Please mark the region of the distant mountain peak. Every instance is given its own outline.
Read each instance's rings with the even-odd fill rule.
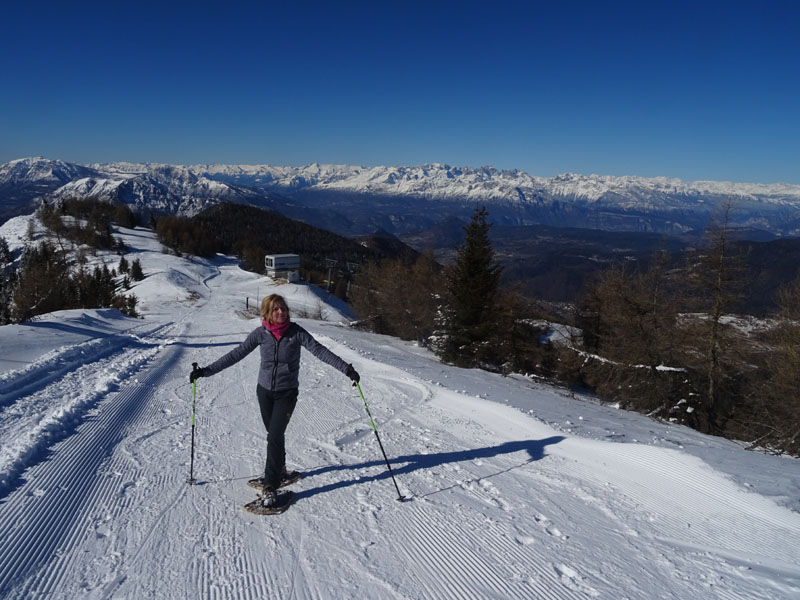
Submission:
[[[344,233],[349,227],[362,233],[380,227],[393,234],[416,227],[430,226],[451,214],[465,217],[476,205],[487,204],[493,219],[508,225],[540,224],[614,230],[678,232],[703,227],[718,204],[730,197],[737,207],[736,225],[766,230],[778,235],[800,236],[800,185],[702,181],[686,182],[676,178],[597,175],[563,173],[548,178],[533,176],[521,170],[499,170],[492,166],[456,167],[441,162],[412,166],[361,166],[314,163],[299,167],[260,165],[174,165],[159,163],[111,163],[80,165],[35,156],[0,165],[0,200],[29,208],[34,198],[92,194],[102,198],[129,203],[141,210],[193,215],[210,204],[227,201],[252,204],[277,210],[296,211],[290,215]],[[280,197],[290,200],[291,207],[281,203]],[[313,210],[324,211],[327,216],[313,215]],[[5,206],[0,216],[8,218]]]

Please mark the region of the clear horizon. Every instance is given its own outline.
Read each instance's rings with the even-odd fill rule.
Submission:
[[[586,2],[551,4],[503,2],[489,6],[471,2],[389,5],[355,2],[340,7],[318,2],[276,7],[254,2],[225,7],[214,3],[144,3],[128,5],[89,2],[77,7],[54,2],[7,6],[0,29],[0,46],[6,91],[0,98],[0,162],[35,156],[85,164],[123,161],[177,164],[224,164],[410,166],[433,163],[520,170],[541,178],[568,173],[761,183],[800,183],[799,39],[794,30],[800,7],[786,2],[672,3],[660,5],[619,2],[600,6]]]

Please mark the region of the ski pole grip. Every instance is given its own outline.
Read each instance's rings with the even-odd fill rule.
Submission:
[[[193,388],[193,395],[196,388],[196,381],[199,376],[199,368],[198,363],[195,362],[191,364],[193,368],[190,380],[191,380]]]

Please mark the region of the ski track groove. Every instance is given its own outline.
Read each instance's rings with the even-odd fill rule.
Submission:
[[[477,518],[469,517],[467,527],[463,527],[463,522],[452,523],[421,503],[409,506],[409,521],[399,545],[411,565],[425,565],[426,571],[433,567],[437,575],[424,583],[431,598],[483,598],[487,597],[506,598],[539,597],[557,600],[592,597],[593,595],[565,587],[555,566],[548,563],[544,556],[528,548],[526,553],[517,542],[498,529],[493,529],[491,538],[494,545],[486,546],[486,525]],[[389,382],[380,382],[372,396],[376,399],[375,406],[380,406],[389,394],[408,403],[420,404],[432,396],[432,391],[422,384],[404,386],[393,392]],[[514,585],[510,584],[481,558],[481,550],[512,557],[516,561],[519,578]],[[497,491],[491,484],[468,489],[464,487],[463,473],[457,472],[451,477],[449,471],[446,477],[482,502],[492,505],[498,504]],[[363,436],[346,435],[329,448],[341,457],[347,454],[342,446],[350,446]],[[540,580],[549,582],[547,586],[539,588],[523,580],[523,572],[532,568],[538,573]],[[426,428],[414,425],[417,434],[407,432],[403,435],[420,439]],[[436,552],[436,548],[456,549],[453,556]],[[481,476],[470,476],[469,481],[480,482]],[[417,398],[409,399],[409,387]],[[499,461],[518,466],[518,461]],[[410,553],[405,548],[415,548],[417,554]],[[460,519],[466,518],[462,511]],[[451,524],[450,529],[442,524]]]
[[[39,565],[47,554],[54,552],[63,540],[62,553],[70,548],[80,527],[71,528],[79,523],[84,511],[80,508],[89,504],[88,500],[97,493],[95,489],[83,495],[80,491],[90,488],[97,470],[112,439],[120,436],[122,427],[98,427],[95,422],[95,427],[86,428],[80,435],[85,438],[72,445],[77,436],[72,436],[59,445],[58,458],[51,461],[64,463],[64,470],[37,469],[40,473],[32,474],[31,479],[36,481],[37,487],[48,490],[40,499],[44,503],[52,488],[59,497],[55,503],[59,506],[61,519],[55,518],[52,512],[37,510],[39,502],[17,503],[9,501],[15,509],[12,514],[20,515],[16,518],[26,526],[5,537],[5,547],[12,550],[18,543],[19,536],[23,536],[39,545],[39,554],[25,546],[18,548],[16,573],[24,566]],[[45,580],[35,584],[43,586],[39,589],[33,588],[25,592],[47,594],[53,581]],[[64,479],[70,482],[70,488],[60,486],[58,481]],[[0,572],[5,571],[2,565],[7,562],[0,558]],[[126,404],[128,399],[123,396],[118,404]],[[134,393],[129,400],[136,401],[138,394]],[[62,473],[73,475],[65,478],[60,477]],[[45,536],[37,535],[44,531],[48,532]],[[63,569],[55,571],[63,574]]]
[[[151,486],[155,489],[172,492],[172,496],[153,518],[149,518],[151,522],[144,537],[133,544],[134,548],[130,554],[130,558],[126,561],[125,572],[137,571],[137,564],[144,552],[148,549],[154,534],[163,520],[182,500],[187,499],[191,489],[184,485],[179,485],[174,476],[164,476],[157,479]],[[138,589],[138,581],[128,582],[126,576],[120,585],[112,589],[107,587],[104,591],[104,595],[113,596],[119,591],[123,597],[141,597],[142,595]],[[172,547],[177,541],[170,538],[163,538],[168,547]],[[175,585],[174,578],[166,581],[161,581],[169,585]],[[151,565],[146,563],[143,570],[147,570]],[[192,563],[191,568],[194,569],[196,565]]]
[[[430,510],[423,506],[413,511],[409,520],[414,526],[406,528],[405,543],[398,544],[403,548],[425,549],[422,562],[429,567],[434,564],[440,579],[458,591],[453,598],[520,598],[531,597],[564,600],[579,597],[592,597],[582,594],[576,595],[574,590],[565,590],[545,556],[532,545],[526,546],[527,552],[523,551],[518,543],[510,539],[508,534],[492,524],[488,526],[479,513],[475,514],[468,511],[460,511],[458,523],[452,523],[452,529],[443,527],[448,521],[438,511]],[[535,571],[546,585],[538,587],[519,579],[516,586],[511,586],[504,577],[493,571],[492,563],[482,558],[484,552],[514,558],[515,570],[520,574]],[[452,557],[434,552],[428,548],[439,548],[458,549]],[[407,552],[407,558],[414,563],[419,563],[419,558]]]
[[[264,553],[264,544],[276,545],[268,521],[248,515],[241,509],[252,489],[244,487],[245,480],[241,475],[242,464],[255,462],[259,465],[256,472],[264,468],[260,464],[263,457],[265,438],[255,399],[255,388],[251,386],[253,369],[244,363],[236,366],[242,372],[236,374],[237,385],[235,393],[244,396],[242,402],[253,402],[253,422],[249,425],[246,435],[253,438],[252,451],[244,455],[230,456],[225,462],[228,470],[227,477],[220,473],[217,477],[225,482],[216,493],[205,487],[200,489],[219,496],[216,500],[205,497],[200,503],[205,503],[205,507],[198,505],[197,510],[213,511],[215,506],[225,506],[243,515],[240,526],[244,529],[238,537],[235,532],[211,532],[214,538],[231,535],[235,540],[228,549],[231,554],[237,542],[243,547],[234,562],[229,564],[227,559],[218,561],[222,572],[212,577],[207,568],[198,587],[204,597],[256,599],[262,598],[285,597],[283,581],[272,576],[273,571],[281,572],[281,568],[271,568],[264,571],[262,563],[253,555]],[[203,389],[202,396],[205,416],[202,427],[198,419],[198,430],[205,432],[203,446],[213,448],[228,447],[224,438],[242,434],[235,423],[226,423],[225,406],[232,401],[229,390],[214,387],[211,379]],[[247,477],[254,475],[253,469],[247,469]],[[228,587],[220,586],[219,581],[229,582]],[[258,455],[258,459],[253,458],[254,452]]]
[[[59,485],[55,473],[51,472],[46,472],[35,477],[37,485],[40,490],[43,486],[47,490],[41,498],[49,494],[58,494],[61,498],[57,505],[65,510],[63,512],[76,518],[74,506],[78,499],[76,495],[64,495],[66,490]],[[10,503],[12,507],[12,514],[16,516],[19,521],[28,524],[30,518],[27,513],[31,512],[41,521],[45,519],[45,511],[29,510],[31,504],[36,504],[40,502],[26,503]],[[64,443],[59,446],[59,461],[66,461],[67,465],[78,464],[79,460],[72,456],[82,454],[84,444],[72,445]],[[47,553],[53,551],[55,544],[52,540],[60,534],[64,533],[65,527],[48,527],[41,525],[34,531],[48,531],[47,536],[39,549],[39,553]],[[19,548],[17,571],[26,562],[35,563],[40,562],[36,553],[28,549],[27,544]],[[90,475],[85,470],[71,480],[71,488],[83,489],[85,480]],[[5,536],[6,542],[6,548],[13,549],[18,543],[17,536],[11,535]],[[29,536],[27,527],[16,532],[25,535],[26,539],[35,540],[35,536]]]
[[[17,402],[3,410],[21,413],[19,417],[8,421],[15,431],[25,430],[23,445],[5,449],[0,467],[0,499],[14,489],[22,472],[39,461],[47,448],[72,435],[77,427],[83,422],[94,417],[99,411],[99,404],[165,350],[164,342],[153,341],[146,344],[144,348],[131,348],[126,345],[120,351],[110,353],[67,374],[60,380],[46,385],[33,394],[19,398]],[[78,395],[70,397],[66,403],[52,405],[52,398],[62,398],[61,389],[66,381],[69,388],[77,384]],[[124,379],[118,378],[119,364],[123,365]],[[0,433],[11,437],[12,432]]]
[[[298,579],[298,573],[301,573],[301,577],[304,570],[303,567],[303,551],[305,544],[305,537],[306,529],[303,525],[301,529],[299,542],[297,546],[297,553],[295,559],[291,577],[291,587],[289,593],[290,600],[294,599],[296,595],[296,587]]]
[[[55,564],[64,565],[71,557],[70,549],[84,537],[86,527],[82,525],[91,506],[113,495],[117,482],[110,478],[98,478],[98,472],[116,445],[124,439],[124,432],[147,415],[146,405],[152,390],[150,383],[162,375],[163,367],[176,352],[174,347],[169,346],[160,354],[164,358],[149,366],[145,366],[153,357],[149,356],[128,374],[129,381],[143,366],[142,383],[120,381],[120,391],[111,390],[92,404],[91,415],[81,414],[80,420],[63,438],[35,449],[37,459],[24,465],[19,474],[30,469],[27,480],[5,496],[4,505],[13,517],[4,522],[23,525],[11,527],[11,531],[0,531],[0,536],[4,541],[0,556],[0,593],[19,598],[49,594],[72,571],[68,568],[52,569],[47,560],[52,555],[56,555]],[[44,503],[57,504],[60,510],[57,515],[40,508]],[[47,565],[52,575],[41,576],[38,570]],[[45,462],[38,459],[46,448],[49,455]],[[62,481],[69,481],[69,487],[61,486]],[[20,585],[15,591],[9,585]]]
[[[441,583],[442,598],[477,598],[476,592],[470,588],[471,576],[464,577],[468,572],[464,570],[475,565],[467,563],[467,557],[464,553],[464,547],[458,538],[452,539],[441,534],[433,535],[428,529],[429,525],[425,524],[420,528],[420,520],[417,516],[420,511],[415,511],[416,526],[414,530],[416,534],[408,546],[417,549],[423,563],[433,568],[439,577],[434,578],[437,584]],[[454,544],[457,549],[456,556],[450,556],[432,551],[431,547],[435,548],[437,543],[445,543]],[[407,552],[407,557],[413,564],[418,561]],[[452,553],[453,545],[447,547]],[[406,545],[402,545],[405,550]]]
[[[428,567],[433,564],[443,580],[458,592],[454,595],[440,589],[441,597],[468,598],[512,598],[532,597],[559,600],[594,597],[597,592],[584,584],[570,588],[565,585],[556,566],[548,562],[547,558],[532,545],[522,546],[513,535],[490,522],[489,526],[491,543],[487,544],[487,525],[481,513],[461,509],[459,517],[461,521],[452,525],[452,531],[441,527],[449,521],[426,506],[427,501],[420,501],[411,512],[410,522],[416,526],[406,528],[407,543],[400,543],[399,547],[432,548],[458,548],[458,559],[426,551],[424,563]],[[441,488],[456,487],[489,506],[499,506],[508,512],[511,508],[502,498],[499,491],[484,474],[472,472],[476,467],[482,471],[490,470],[492,476],[527,464],[500,455],[489,459],[476,461],[471,460],[463,467],[454,468],[446,464],[435,470],[444,481],[427,481]],[[510,556],[515,562],[516,568],[508,567],[518,577],[513,587],[505,578],[495,573],[477,548],[501,558]],[[410,426],[415,432],[408,433],[409,426],[405,428],[406,436],[418,441],[427,439],[428,423],[418,422]],[[424,403],[433,396],[433,391],[420,382],[409,387],[422,392],[416,403]],[[434,409],[433,413],[441,423],[454,417],[439,409]],[[538,575],[539,586],[523,577],[532,570]],[[427,442],[423,452],[436,451],[441,440],[431,447]],[[406,552],[408,560],[416,562],[418,558]],[[415,445],[407,442],[403,445],[409,449]],[[461,582],[469,582],[465,590]],[[383,388],[390,393],[390,384]]]
[[[140,334],[134,333],[135,328],[126,332],[114,334],[63,347],[46,355],[23,369],[3,374],[0,378],[0,409],[8,406],[22,398],[32,395],[85,364],[88,356],[95,362],[119,352],[132,344],[141,343],[169,325],[160,325]]]
[[[246,549],[241,546],[242,537],[239,529],[244,526],[245,521],[235,520],[227,523],[222,519],[217,519],[211,512],[213,507],[209,504],[205,509],[210,512],[208,517],[219,531],[212,534],[212,538],[222,538],[226,541],[216,554],[218,558],[219,575],[214,575],[212,583],[216,588],[220,598],[226,597],[231,591],[238,588],[241,580],[241,572],[235,568],[235,562],[228,559]],[[245,486],[235,480],[237,467],[235,458],[227,453],[224,460],[227,476],[226,483],[219,486],[218,490],[213,490],[219,498],[217,502],[211,504],[217,504],[221,507],[228,505],[233,512],[243,511],[237,500],[237,489],[241,488],[244,494]],[[219,419],[214,442],[215,447],[227,447],[232,445],[226,440],[234,435],[233,429]],[[239,383],[240,393],[245,393],[244,384]],[[217,411],[224,411],[224,407],[215,407]],[[226,527],[231,527],[230,531],[222,530]],[[219,584],[226,581],[225,585]]]
[[[663,507],[653,507],[654,487],[660,491],[660,495],[667,503],[675,505],[676,518],[662,525],[666,537],[691,540],[698,544],[716,547],[722,542],[729,550],[747,555],[755,553],[785,561],[786,558],[774,552],[774,537],[790,528],[800,539],[800,528],[774,518],[771,513],[755,512],[751,504],[745,503],[739,495],[732,496],[701,478],[687,477],[680,467],[687,458],[675,453],[675,461],[663,462],[663,453],[645,446],[639,446],[634,453],[624,445],[617,446],[611,445],[605,451],[620,463],[627,462],[633,470],[646,471],[649,488],[637,494],[634,486],[626,486],[626,495],[647,511],[663,510]],[[703,523],[693,522],[691,508],[698,498],[703,498],[721,508],[717,519]],[[577,469],[583,478],[601,482],[603,477],[593,473],[590,465],[584,465]],[[800,549],[791,557],[800,564]],[[687,509],[689,514],[682,512],[681,508]]]

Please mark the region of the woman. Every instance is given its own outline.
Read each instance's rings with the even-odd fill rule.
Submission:
[[[261,358],[258,378],[257,393],[262,419],[268,435],[268,442],[262,501],[264,508],[273,508],[278,504],[277,492],[285,471],[285,431],[296,404],[298,396],[298,379],[301,345],[322,361],[341,371],[355,382],[359,382],[359,375],[353,367],[315,340],[313,336],[301,326],[291,321],[288,307],[283,297],[275,293],[263,299],[261,306],[262,325],[256,329],[237,347],[207,367],[192,370],[190,382],[198,378],[211,376],[236,363],[260,346]]]

